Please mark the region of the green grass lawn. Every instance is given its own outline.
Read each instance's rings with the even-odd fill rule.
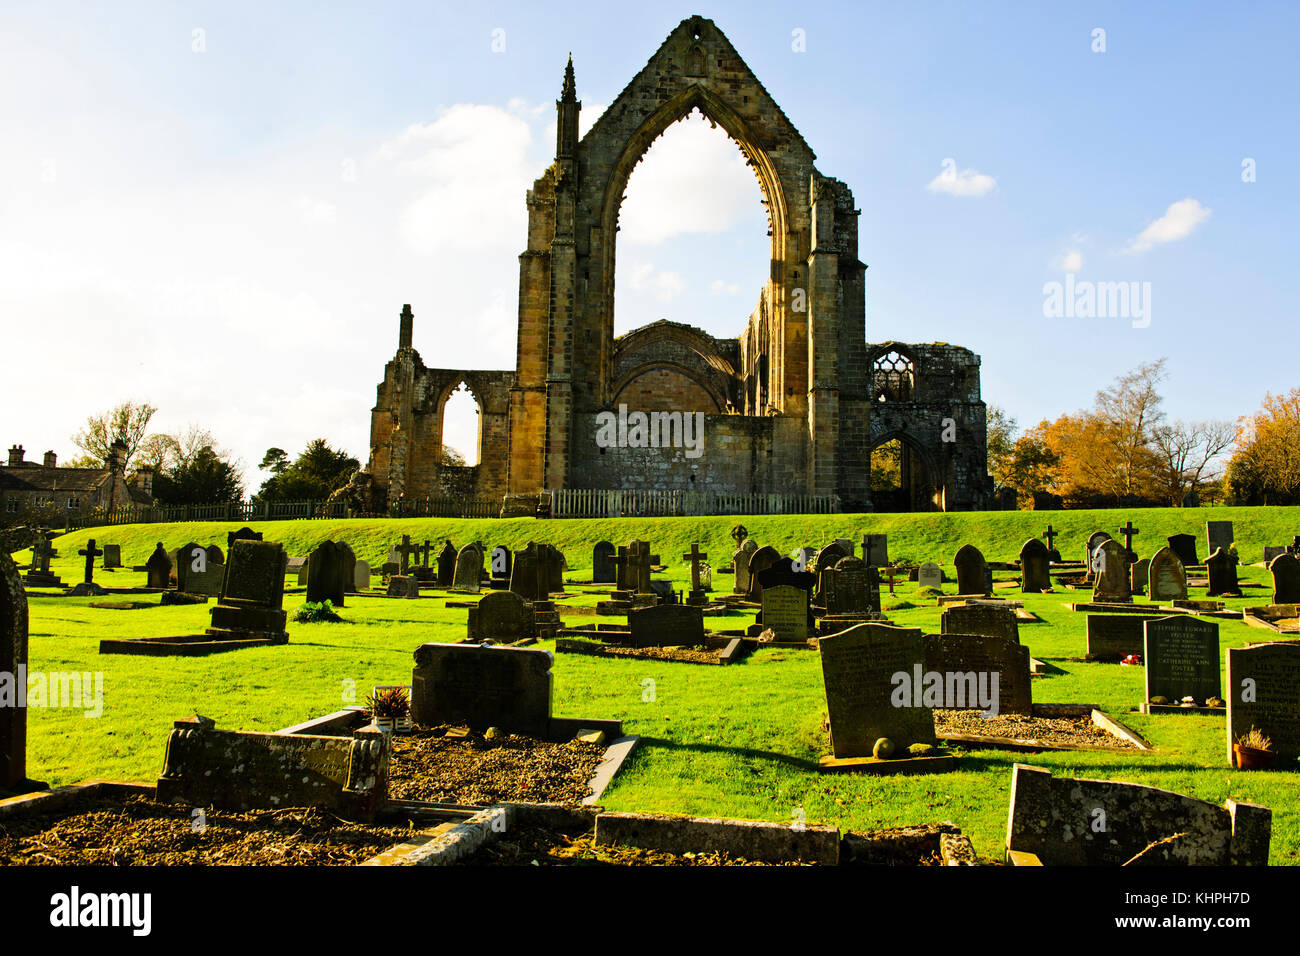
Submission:
[[[602,801],[611,808],[830,824],[853,830],[951,819],[970,835],[982,857],[1000,857],[1013,762],[1029,762],[1064,774],[1130,781],[1170,789],[1220,803],[1229,795],[1273,808],[1272,863],[1294,863],[1300,846],[1300,807],[1293,773],[1233,771],[1228,765],[1222,718],[1128,713],[1142,698],[1142,668],[1068,662],[1084,652],[1085,616],[1063,606],[1085,592],[1027,595],[1002,591],[1023,600],[1044,622],[1021,625],[1021,638],[1035,657],[1056,662],[1064,674],[1033,679],[1034,701],[1096,704],[1154,743],[1155,753],[965,751],[955,773],[923,777],[820,776],[813,766],[830,745],[821,727],[825,706],[817,653],[767,649],[730,668],[558,655],[554,667],[554,713],[565,716],[620,719],[644,740]],[[405,601],[350,597],[341,624],[289,624],[290,644],[193,659],[99,656],[99,638],[199,633],[208,623],[208,605],[121,611],[88,608],[91,599],[61,597],[30,591],[30,669],[103,673],[104,714],[88,719],[81,711],[41,708],[30,710],[29,774],[57,785],[95,777],[153,780],[161,769],[165,738],[173,720],[199,711],[227,729],[272,730],[360,702],[375,684],[409,683],[416,646],[464,636],[466,611],[446,608],[444,597]],[[343,538],[375,565],[399,536],[522,546],[530,539],[554,543],[567,552],[572,582],[589,579],[592,543],[644,537],[671,567],[667,577],[683,584],[689,573],[679,556],[698,540],[720,566],[734,547],[726,532],[737,523],[784,551],[870,530],[888,532],[891,557],[938,561],[948,569],[958,545],[971,540],[992,560],[1011,560],[1024,540],[1050,523],[1063,533],[1056,545],[1072,559],[1092,530],[1116,531],[1129,518],[1141,531],[1136,550],[1148,557],[1167,534],[1197,533],[1203,555],[1205,519],[1233,519],[1243,561],[1259,561],[1264,544],[1288,543],[1300,524],[1300,508],[1218,509],[1195,510],[539,521],[404,520],[271,522],[252,525],[300,556],[325,537]],[[82,579],[79,549],[87,538],[122,544],[124,564],[142,564],[157,540],[170,549],[191,540],[221,544],[236,525],[187,523],[82,530],[59,538],[54,568],[69,585]],[[938,632],[940,610],[931,604],[890,612],[895,623]],[[1219,621],[1222,647],[1236,647],[1266,634],[1237,621]],[[96,580],[109,585],[144,584],[144,573],[96,570]],[[567,605],[590,608],[604,592],[570,585]],[[914,585],[902,583],[884,604],[922,604]],[[1268,603],[1272,589],[1260,586],[1228,606]],[[751,614],[708,619],[711,627],[734,628],[750,622]],[[1266,571],[1242,564],[1242,581],[1266,585]],[[284,604],[290,611],[304,600],[303,589],[290,586]],[[567,623],[596,620],[578,613],[565,614]],[[714,586],[728,591],[731,577],[719,574]]]

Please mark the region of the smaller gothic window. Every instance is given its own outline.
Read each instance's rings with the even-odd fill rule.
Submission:
[[[914,383],[914,370],[912,360],[898,351],[892,350],[875,359],[873,374],[873,384],[877,402],[894,402],[911,401]]]

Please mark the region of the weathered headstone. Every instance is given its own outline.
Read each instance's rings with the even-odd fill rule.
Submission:
[[[371,568],[369,562],[362,560],[356,560],[354,567],[352,590],[358,592],[369,589],[370,584]]]
[[[308,603],[316,603],[328,600],[336,607],[343,606],[346,587],[348,582],[347,569],[347,562],[341,545],[331,540],[327,540],[320,543],[311,553],[308,558],[309,573],[307,582],[306,599]]]
[[[224,564],[225,560],[224,552],[215,544],[209,545],[206,549],[207,560],[209,564]]]
[[[509,590],[518,595],[527,602],[545,601],[547,597],[544,584],[540,577],[541,573],[538,545],[531,541],[524,550],[516,552],[513,559]]]
[[[216,639],[236,639],[251,638],[269,640],[275,643],[287,643],[288,636],[284,629],[287,616],[282,608],[285,572],[287,558],[280,543],[239,539],[230,548],[220,600],[216,606],[210,609],[211,624],[206,633]]]
[[[1184,567],[1172,547],[1165,547],[1158,550],[1151,559],[1147,574],[1149,595],[1151,601],[1183,600],[1187,599],[1187,581]]]
[[[844,558],[852,555],[852,548],[845,548],[841,542],[837,540],[825,546],[815,555],[812,570],[817,572],[833,568]]]
[[[512,551],[504,545],[498,545],[491,551],[491,578],[508,581],[512,565]]]
[[[1026,593],[1039,593],[1051,587],[1049,550],[1040,539],[1032,538],[1023,543],[1019,556],[1021,567],[1021,592]]]
[[[914,743],[936,744],[932,709],[916,698],[912,675],[924,666],[924,641],[920,628],[902,628],[866,623],[820,639],[819,646],[834,757],[871,757],[877,739],[888,738],[901,752]]]
[[[733,568],[734,574],[733,593],[748,595],[750,586],[749,562],[750,558],[757,549],[757,543],[751,538],[745,538],[733,556]]]
[[[1254,727],[1270,738],[1280,764],[1292,764],[1300,754],[1300,643],[1276,642],[1226,650],[1227,747],[1229,764],[1234,765],[1232,748],[1237,739]]]
[[[1199,565],[1196,548],[1196,536],[1185,533],[1181,533],[1167,537],[1168,545],[1184,568]]]
[[[418,581],[411,575],[394,575],[389,576],[386,593],[388,597],[393,597],[413,599],[419,596]]]
[[[1264,562],[1266,566],[1270,564],[1277,557],[1283,554],[1290,553],[1287,546],[1266,546],[1264,548]]]
[[[1131,594],[1136,595],[1146,594],[1149,584],[1150,559],[1142,558],[1132,564],[1130,568],[1130,586]]]
[[[520,595],[508,590],[495,590],[485,593],[476,606],[470,608],[468,612],[467,634],[470,639],[481,642],[490,640],[499,643],[507,643],[536,637],[535,617],[532,608]]]
[[[436,558],[437,571],[436,576],[436,582],[439,587],[445,587],[449,588],[453,586],[458,553],[450,539],[445,539],[444,543]]]
[[[37,532],[32,547],[33,557],[31,567],[25,577],[27,587],[58,587],[62,585],[62,580],[50,571],[50,561],[55,553],[50,540],[44,533]]]
[[[887,534],[864,534],[862,541],[863,552],[862,559],[866,565],[877,567],[885,567],[889,565],[887,538]]]
[[[1272,560],[1268,566],[1273,580],[1273,604],[1300,604],[1300,560],[1288,553],[1283,553]]]
[[[1221,548],[1226,552],[1230,550],[1234,542],[1233,521],[1206,521],[1207,553],[1212,555],[1215,551]]]
[[[26,688],[17,686],[20,680],[25,682],[28,659],[28,605],[26,593],[16,567],[8,553],[0,548],[0,791],[30,790],[26,783],[26,739],[27,713]]]
[[[918,574],[917,578],[918,588],[930,588],[941,590],[944,578],[942,568],[934,562],[925,562],[918,567]]]
[[[545,650],[504,647],[428,643],[415,650],[416,665],[412,674],[411,717],[419,726],[457,725],[466,724],[475,729],[496,727],[506,732],[544,737],[550,730],[553,654]]]
[[[483,555],[476,545],[472,543],[464,546],[458,551],[455,567],[455,572],[452,584],[453,590],[475,593],[480,592],[483,572]]]
[[[969,544],[965,544],[957,552],[954,559],[957,575],[958,593],[964,595],[981,595],[989,593],[987,586],[988,568],[983,555],[979,549]]]
[[[1014,765],[1006,847],[1009,853],[1032,853],[1043,866],[1124,865],[1140,855],[1155,854],[1155,862],[1186,865],[1267,865],[1272,813],[1264,807],[1228,799],[1222,807],[1178,793],[1130,783],[1064,777],[1054,778],[1052,770],[1018,764]]]
[[[245,526],[233,532],[229,532],[227,536],[228,542],[227,552],[233,548],[235,541],[241,540],[254,541],[263,541],[263,533],[254,531],[250,528]]]
[[[1093,601],[1099,603],[1132,603],[1132,598],[1126,550],[1116,540],[1107,539],[1099,544],[1093,552],[1092,567],[1094,579]]]
[[[206,549],[192,540],[169,554],[173,562],[173,572],[176,582],[177,590],[189,593],[188,579],[191,572],[202,573],[206,568]]]
[[[1218,624],[1186,615],[1178,615],[1145,621],[1144,654],[1146,701],[1158,696],[1167,698],[1171,703],[1178,703],[1190,695],[1198,705],[1204,705],[1207,699],[1221,697]]]
[[[772,546],[765,546],[755,551],[750,557],[748,569],[749,573],[749,589],[748,594],[749,600],[757,602],[761,600],[761,592],[762,586],[758,580],[758,574],[781,560],[781,555]]]
[[[861,559],[853,557],[844,557],[834,567],[822,575],[823,597],[828,614],[859,614],[869,612],[881,612],[879,573],[876,567],[867,564]]]
[[[925,672],[943,674],[945,692],[940,707],[947,709],[982,709],[994,714],[1006,713],[1032,715],[1032,702],[1029,648],[1016,641],[991,635],[943,634],[924,636]]]
[[[1208,596],[1231,595],[1240,593],[1237,576],[1237,555],[1221,548],[1212,553],[1206,560],[1208,583]]]
[[[164,548],[160,541],[146,562],[147,580],[147,587],[154,589],[164,589],[169,587],[172,568],[172,561],[168,553]]]
[[[762,593],[762,626],[773,631],[775,640],[779,642],[806,642],[808,638],[809,593],[805,589],[786,585],[764,586]]]
[[[102,567],[106,570],[122,568],[120,544],[106,543],[103,547],[103,562]]]
[[[1130,655],[1139,655],[1143,653],[1144,623],[1158,619],[1154,616],[1131,613],[1089,613],[1086,619],[1086,654],[1089,659],[1109,661],[1119,660]]]
[[[356,568],[357,560],[354,550],[345,542],[336,542],[342,563],[341,574],[344,592],[354,591],[354,583],[356,575]]]
[[[593,547],[593,584],[610,584],[616,582],[615,568],[612,560],[616,552],[615,546],[611,542],[602,540]]]
[[[658,646],[693,646],[703,644],[705,639],[702,613],[699,607],[682,604],[662,604],[629,611],[628,616],[631,646],[640,648]]]
[[[1018,620],[1013,608],[977,604],[947,605],[941,613],[940,634],[959,634],[997,637],[1019,644]]]

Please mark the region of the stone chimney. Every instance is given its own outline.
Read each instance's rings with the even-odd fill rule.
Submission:
[[[142,465],[137,470],[135,476],[135,485],[147,495],[152,496],[153,467],[149,465]]]
[[[107,463],[109,471],[116,475],[124,475],[127,457],[127,446],[125,442],[119,438],[114,441],[110,447],[109,459]]]
[[[24,459],[25,449],[20,445],[14,445],[9,450],[9,467],[15,467],[25,464]]]
[[[408,349],[412,348],[413,319],[413,313],[409,304],[405,304],[399,318],[399,349]]]
[[[57,468],[57,454],[52,450],[50,450],[45,453],[43,463],[45,468]]]

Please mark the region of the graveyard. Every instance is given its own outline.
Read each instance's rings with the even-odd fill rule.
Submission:
[[[1252,666],[1261,643],[1286,638],[1240,616],[1248,608],[1285,608],[1293,582],[1282,558],[1277,579],[1263,563],[1265,547],[1292,542],[1300,508],[1222,508],[1208,511],[1155,510],[615,519],[576,521],[433,519],[254,522],[246,530],[262,541],[237,541],[235,525],[196,522],[91,528],[58,536],[27,587],[30,674],[102,674],[102,698],[78,706],[27,706],[26,776],[58,788],[94,779],[159,784],[163,760],[193,734],[233,732],[277,746],[287,729],[309,741],[325,727],[339,747],[373,732],[357,709],[376,687],[410,686],[415,735],[393,735],[389,798],[483,807],[502,800],[579,805],[594,767],[611,762],[598,799],[604,828],[644,827],[643,814],[756,822],[812,834],[956,825],[984,864],[1007,861],[1008,807],[1019,764],[1062,777],[1124,782],[1194,798],[1192,814],[1225,814],[1225,801],[1270,809],[1269,864],[1300,861],[1300,804],[1295,788],[1300,737],[1277,739],[1278,766],[1249,772],[1231,767],[1225,722],[1240,733],[1274,718],[1212,706],[1239,673],[1289,673],[1286,657]],[[915,741],[938,748],[874,758],[871,741],[834,733],[838,710],[828,705],[827,659],[864,625],[821,614],[821,653],[813,624],[800,640],[756,636],[781,625],[776,613],[800,593],[791,570],[762,572],[781,605],[732,593],[737,522],[763,551],[819,553],[837,539],[878,547],[880,616],[857,615],[881,633],[912,633],[917,667],[999,669],[1002,711],[990,721],[968,710],[935,710],[937,738],[918,727]],[[1186,608],[1162,598],[1108,592],[1128,586],[1101,570],[1087,587],[1069,587],[1093,532],[1106,532],[1094,555],[1122,553],[1123,529],[1139,529],[1128,547],[1149,560],[1176,534],[1192,533],[1206,557],[1205,515],[1233,523],[1236,582],[1209,608],[1204,565],[1186,570]],[[182,604],[201,576],[192,565],[165,588],[151,561],[161,551],[222,556],[235,572],[254,555],[284,580],[280,611],[258,609],[227,586]],[[698,634],[722,635],[716,646],[744,647],[726,667],[705,667],[670,655],[564,653],[565,630],[585,634],[593,645],[622,646],[647,611],[665,612],[670,630],[694,613],[689,649],[707,650]],[[217,644],[237,638],[212,625],[236,612],[281,626],[287,640],[246,642],[230,653],[163,655],[105,652],[102,645],[198,634]],[[548,674],[549,686],[448,710],[449,695],[477,680],[482,664],[467,664],[486,639],[527,672]],[[677,604],[595,579],[593,544],[645,541],[652,583],[666,582]],[[1051,592],[1021,591],[1017,556],[1048,527],[1063,561],[1052,564]],[[1214,655],[1193,706],[1179,703],[1187,669],[1160,663],[1156,637]],[[532,585],[528,602],[512,592],[535,550],[561,579]],[[988,561],[992,589],[963,582],[954,557],[974,551]],[[476,574],[443,568],[451,580],[440,586],[437,554],[447,540]],[[338,623],[296,621],[297,607],[329,599]],[[373,841],[333,862],[360,862],[391,837],[376,820]],[[385,578],[411,578],[415,597],[395,596]],[[512,576],[491,565],[501,544],[512,551]],[[1022,845],[1050,863],[1054,852],[1029,836]],[[352,586],[328,568],[335,558],[352,571]],[[985,597],[1005,598],[1015,611],[980,606]],[[608,608],[612,595],[630,594],[627,609]],[[1155,667],[1121,662],[1147,651]],[[939,579],[908,570],[938,564]],[[78,592],[88,577],[106,594]],[[25,549],[12,556],[25,569],[33,555]],[[628,740],[612,763],[606,746]],[[105,546],[121,558],[103,568]]]

